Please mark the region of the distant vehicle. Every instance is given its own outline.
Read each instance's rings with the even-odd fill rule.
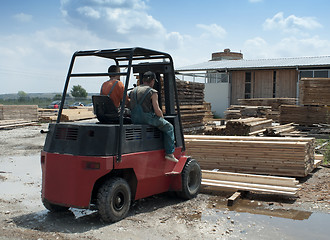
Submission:
[[[90,104],[84,105],[87,107],[93,107],[93,103],[88,103]]]
[[[47,108],[52,109],[58,109],[60,106],[61,102],[62,101],[59,100],[51,102],[51,104],[47,106]],[[66,102],[64,105],[64,108],[68,108],[68,104]]]
[[[71,105],[68,106],[70,107],[76,107],[81,106],[85,106],[83,102],[76,102]]]

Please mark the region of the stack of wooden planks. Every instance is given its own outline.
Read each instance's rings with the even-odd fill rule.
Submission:
[[[218,169],[222,171],[259,174],[266,174],[278,176],[304,177],[314,169],[315,138],[273,137],[250,137],[226,136],[185,135],[186,150],[186,154],[191,156],[197,160],[200,164],[202,169],[209,170]]]
[[[265,114],[257,117],[265,117],[269,119],[273,119],[275,121],[279,121],[280,112],[279,111],[279,107],[282,105],[294,105],[298,102],[296,98],[252,98],[250,99],[238,99],[239,104],[247,106],[253,106],[257,107],[258,105],[259,109],[261,106],[266,107],[270,107],[261,112],[261,113]]]
[[[195,82],[183,81],[177,79],[176,82],[178,94],[179,101],[181,106],[184,105],[203,105],[204,103],[204,91],[205,85],[202,83]]]
[[[228,120],[226,123],[226,135],[229,136],[242,136],[255,135],[255,134],[263,132],[267,127],[271,127],[273,122],[271,119],[261,118],[257,118],[251,117],[253,118],[248,118],[233,120]]]
[[[300,104],[305,105],[329,105],[330,107],[330,78],[302,78],[299,83],[299,100]]]
[[[298,184],[300,183],[295,178],[283,177],[271,176],[248,174],[237,173],[214,171],[202,170],[202,187],[214,187],[227,190],[236,191],[248,191],[268,193],[284,195],[295,196],[300,187]]]
[[[206,135],[233,136],[246,136],[259,135],[264,132],[266,128],[271,127],[272,125],[273,120],[264,118],[258,118],[250,117],[252,118],[235,119],[229,120],[227,121],[225,126],[216,126],[207,128],[204,132]]]
[[[314,124],[320,124],[318,123],[326,124],[330,124],[330,106],[309,106],[287,105],[282,105],[280,108],[280,122],[281,124],[285,124],[293,122],[302,125],[310,126]]]
[[[291,133],[297,130],[295,128],[293,124],[294,123],[288,123],[290,124],[279,125],[268,127],[267,127],[263,133],[264,136],[275,137],[285,136],[287,133]]]
[[[22,119],[32,121],[38,121],[38,106],[36,105],[0,105],[0,120],[5,120]]]
[[[28,120],[20,119],[15,119],[11,120],[0,120],[0,129],[11,129],[13,128],[27,126],[36,124],[36,122]]]
[[[271,107],[269,106],[254,106],[236,105],[232,105],[224,112],[226,120],[227,119],[235,119],[251,117],[265,117],[267,114],[271,109]]]
[[[82,108],[70,109],[63,109],[62,112],[61,121],[65,122],[82,120],[95,118],[92,107],[80,107]],[[58,110],[50,109],[39,109],[39,121],[44,122],[53,122],[57,120]]]

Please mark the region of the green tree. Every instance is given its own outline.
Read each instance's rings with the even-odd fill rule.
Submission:
[[[75,85],[77,86],[73,86],[70,92],[73,97],[76,98],[86,98],[88,94],[86,90],[80,85]]]
[[[18,94],[18,100],[19,102],[23,102],[27,100],[28,96],[24,91],[18,91],[17,96]]]
[[[60,100],[61,100],[62,96],[61,94],[57,94],[53,97],[53,101]]]

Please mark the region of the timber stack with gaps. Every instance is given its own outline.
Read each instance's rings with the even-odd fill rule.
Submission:
[[[211,112],[211,108],[210,103],[204,102],[204,91],[205,85],[203,83],[184,81],[176,79],[176,83],[180,108],[181,118],[183,130],[184,133],[200,133],[204,130],[206,122],[212,120],[213,116]]]
[[[207,170],[219,169],[220,171],[224,171],[240,173],[263,174],[278,176],[303,177],[307,176],[315,167],[314,163],[315,157],[315,138],[275,137],[258,137],[220,136],[192,135],[185,135],[186,153],[198,161],[202,169]]]
[[[280,123],[284,124],[292,122],[296,123],[300,125],[311,126],[314,124],[330,124],[330,78],[302,78],[299,83],[299,105],[292,106],[286,105],[282,105],[280,108]]]

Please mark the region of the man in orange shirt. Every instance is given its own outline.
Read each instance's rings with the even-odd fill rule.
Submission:
[[[114,104],[118,109],[123,98],[124,89],[124,85],[120,80],[120,75],[112,75],[109,80],[103,83],[100,91],[100,95],[108,95],[112,100]],[[111,65],[108,69],[108,73],[117,73],[121,72],[119,67],[115,65]],[[125,105],[129,104],[129,99],[127,95]]]

